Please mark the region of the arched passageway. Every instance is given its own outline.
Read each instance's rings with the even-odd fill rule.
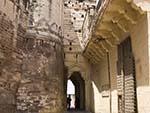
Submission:
[[[75,109],[75,86],[71,80],[69,79],[67,82],[67,107],[68,111],[70,109]]]
[[[85,108],[85,82],[83,78],[81,76],[80,72],[73,72],[70,78],[69,78],[72,82],[75,87],[75,100],[74,104],[75,106],[75,110],[84,110]]]

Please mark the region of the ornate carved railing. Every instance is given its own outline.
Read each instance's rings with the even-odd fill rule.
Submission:
[[[94,7],[89,9],[87,12],[82,28],[83,34],[83,38],[81,42],[81,47],[82,45],[83,49],[85,48],[88,42],[91,37],[91,34],[95,25],[97,24],[98,20],[103,14],[105,11],[106,7],[108,4],[110,0],[99,0],[99,2],[98,2],[96,7],[94,9]]]

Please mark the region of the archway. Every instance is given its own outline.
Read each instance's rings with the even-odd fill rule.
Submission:
[[[69,109],[75,109],[75,86],[73,83],[69,78],[67,82],[67,108],[69,110]],[[68,104],[68,101],[69,101],[69,104]],[[70,99],[68,100],[68,99]],[[70,104],[70,105],[69,104]]]
[[[85,108],[85,82],[83,78],[82,77],[80,72],[73,72],[70,78],[69,79],[71,80],[75,87],[75,109],[78,110],[84,110]]]

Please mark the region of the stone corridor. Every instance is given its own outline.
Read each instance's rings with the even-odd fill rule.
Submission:
[[[0,113],[150,113],[150,1],[146,0],[0,0]],[[74,87],[74,93],[67,93],[67,81],[71,81]],[[67,111],[67,109],[84,110],[82,111]]]

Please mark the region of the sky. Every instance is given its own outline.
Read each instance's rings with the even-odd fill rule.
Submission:
[[[71,80],[68,80],[67,85],[67,94],[75,94],[75,88]]]

